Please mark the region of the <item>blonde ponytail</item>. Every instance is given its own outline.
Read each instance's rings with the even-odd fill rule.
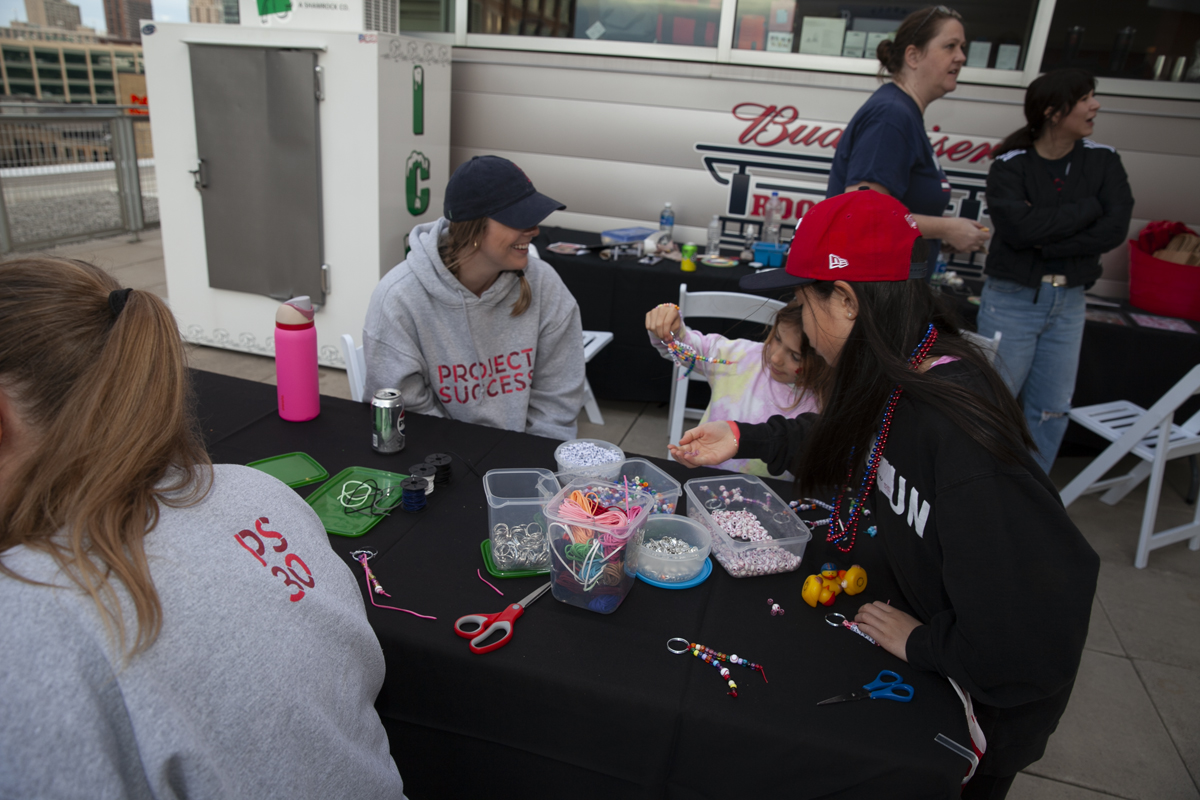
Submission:
[[[120,290],[113,278],[88,263],[37,257],[0,263],[0,382],[32,436],[32,452],[20,460],[6,486],[0,488],[0,572],[22,580],[3,563],[3,553],[18,544],[49,553],[69,578],[92,597],[120,649],[132,655],[151,646],[162,626],[162,608],[144,552],[144,538],[157,524],[160,504],[182,507],[202,500],[211,482],[211,466],[193,415],[189,375],[176,321],[164,302],[151,292]],[[124,584],[137,614],[137,634],[130,641],[113,586],[114,578]]]

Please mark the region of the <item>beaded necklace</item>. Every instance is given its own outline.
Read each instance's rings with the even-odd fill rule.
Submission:
[[[717,365],[734,365],[736,361],[705,356],[700,354],[694,347],[678,340],[672,335],[671,340],[663,342],[672,357],[680,366],[687,367],[684,377],[690,375],[698,362],[705,362]]]
[[[875,440],[857,496],[851,499],[848,523],[842,525],[840,513],[845,493],[854,471],[853,453],[845,487],[838,493],[830,519],[838,521],[836,527],[831,523],[827,538],[840,552],[847,553],[853,548],[859,522],[866,498],[874,486],[881,457],[887,441],[895,409],[903,390],[899,383],[891,393],[885,406],[878,435]],[[931,322],[924,337],[909,357],[909,366],[915,370],[924,361],[937,338],[937,330]]]

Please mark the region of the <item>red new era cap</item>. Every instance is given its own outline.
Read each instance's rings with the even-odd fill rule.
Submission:
[[[738,284],[743,288],[756,290],[793,287],[817,281],[898,281],[925,277],[926,263],[924,257],[914,260],[914,242],[922,236],[906,206],[890,196],[868,189],[839,195],[816,204],[802,218],[792,240],[785,269],[766,271],[743,277]]]

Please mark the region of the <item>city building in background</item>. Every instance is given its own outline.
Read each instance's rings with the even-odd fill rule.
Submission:
[[[223,21],[227,24],[240,24],[240,19],[239,4],[238,0],[222,0],[224,16]]]
[[[141,42],[140,21],[144,19],[153,19],[152,3],[148,0],[104,0],[104,4],[106,24],[109,36],[115,39],[134,42]]]
[[[223,24],[225,15],[224,0],[189,0],[188,9],[190,23]]]
[[[28,24],[49,28],[58,28],[70,31],[76,30],[81,25],[81,11],[78,5],[62,0],[24,0]]]
[[[60,102],[80,104],[146,105],[146,86],[141,46],[132,45],[43,42],[16,42],[0,37],[0,77],[3,81],[3,93],[13,100]]]

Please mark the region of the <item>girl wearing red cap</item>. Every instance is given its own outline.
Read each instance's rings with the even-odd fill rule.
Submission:
[[[1086,637],[1099,560],[1064,511],[1057,490],[1028,454],[1030,437],[1019,407],[983,354],[958,334],[958,326],[925,283],[925,244],[903,205],[874,191],[844,194],[818,204],[800,221],[785,268],[743,278],[745,288],[793,288],[805,308],[804,329],[814,348],[834,369],[833,388],[821,414],[771,418],[764,424],[709,423],[687,432],[671,452],[686,465],[711,465],[733,457],[762,458],[775,475],[790,467],[802,492],[830,491],[836,508],[825,546],[848,554],[863,531],[861,509],[870,502],[882,552],[904,595],[889,605],[877,602],[861,607],[855,621],[897,658],[951,679],[969,701],[987,739],[982,758],[962,797],[1003,798],[1016,773],[1039,758],[1068,701]]]

